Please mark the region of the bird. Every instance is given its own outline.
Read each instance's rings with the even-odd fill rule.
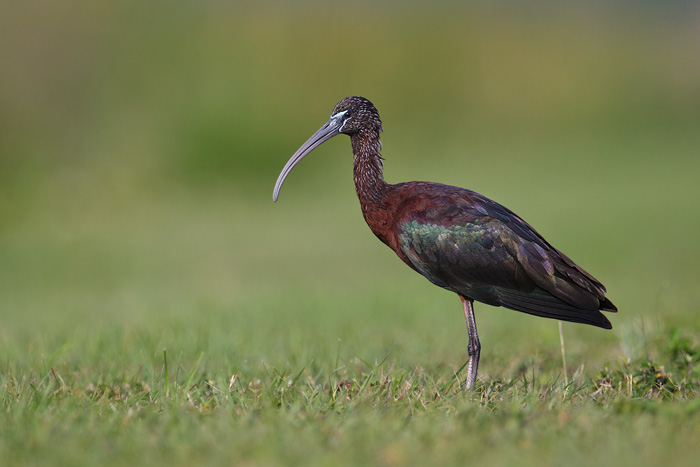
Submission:
[[[475,387],[481,349],[473,306],[474,301],[515,310],[536,316],[612,329],[612,324],[602,312],[617,312],[617,308],[606,296],[606,289],[600,282],[551,244],[523,219],[504,206],[474,191],[444,184],[420,181],[391,184],[384,181],[380,139],[382,123],[376,108],[367,98],[353,96],[342,99],[332,110],[330,119],[295,152],[282,169],[274,186],[273,201],[277,201],[282,184],[293,168],[309,153],[333,137],[342,134],[350,136],[353,155],[354,184],[364,218],[372,232],[407,265],[435,285],[457,294],[461,300],[468,333],[466,389]]]

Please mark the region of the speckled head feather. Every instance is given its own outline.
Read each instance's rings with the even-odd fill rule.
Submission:
[[[352,135],[356,133],[366,131],[377,132],[382,131],[382,124],[377,110],[373,104],[368,99],[358,96],[351,96],[343,99],[335,106],[332,112],[332,116],[344,111],[347,112],[343,117],[345,123],[340,131],[345,134]]]

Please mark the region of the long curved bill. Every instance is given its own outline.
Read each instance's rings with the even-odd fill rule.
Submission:
[[[279,175],[274,188],[273,195],[273,202],[277,201],[281,187],[285,179],[297,163],[301,161],[305,156],[326,141],[339,134],[344,122],[342,118],[346,111],[335,114],[299,148],[288,161]]]

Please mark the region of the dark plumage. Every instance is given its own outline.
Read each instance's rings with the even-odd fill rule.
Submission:
[[[381,122],[377,111],[370,101],[361,97],[349,97],[340,101],[333,110],[330,120],[305,143],[290,159],[278,177],[273,196],[276,202],[282,182],[294,166],[308,153],[332,137],[342,133],[350,135],[354,157],[354,181],[364,217],[371,230],[409,266],[437,285],[458,294],[463,304],[469,334],[467,387],[472,386],[476,378],[480,348],[472,304],[474,300],[543,317],[586,324],[611,329],[611,324],[601,311],[617,312],[616,307],[605,296],[605,286],[551,245],[527,223],[507,208],[477,193],[463,188],[428,182],[411,182],[392,185],[383,181],[379,139]]]

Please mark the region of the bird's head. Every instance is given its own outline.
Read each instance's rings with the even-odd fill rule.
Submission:
[[[342,125],[338,132],[350,135],[364,131],[382,131],[381,122],[378,112],[372,103],[368,99],[357,96],[352,96],[341,100],[334,108],[331,114],[331,119],[339,116],[342,120]]]
[[[313,150],[329,139],[340,134],[346,134],[352,136],[366,131],[375,132],[381,131],[381,121],[374,105],[367,99],[357,96],[352,96],[343,99],[334,107],[329,120],[298,149],[288,161],[282,170],[276,182],[273,194],[273,202],[278,199],[280,189],[286,177],[297,163]]]

